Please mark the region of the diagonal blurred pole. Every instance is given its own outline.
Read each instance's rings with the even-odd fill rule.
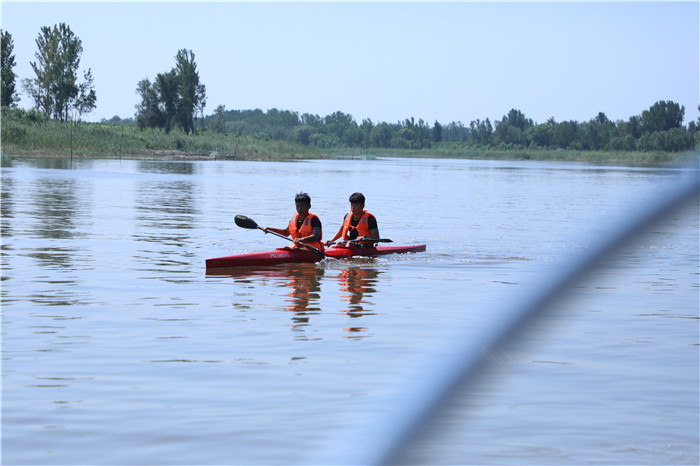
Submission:
[[[377,412],[387,405],[392,406],[385,415],[372,417],[371,411],[347,432],[343,432],[321,450],[316,452],[310,464],[387,465],[408,463],[407,450],[430,430],[431,423],[439,416],[455,395],[477,381],[479,375],[489,366],[490,356],[510,347],[531,327],[542,320],[553,303],[564,295],[569,287],[578,282],[602,263],[605,258],[640,236],[655,224],[693,203],[697,210],[700,196],[700,171],[696,157],[692,166],[683,172],[677,185],[666,196],[631,216],[591,248],[556,272],[546,284],[528,296],[511,296],[512,302],[502,307],[498,326],[491,332],[485,332],[481,337],[467,341],[458,337],[446,344],[439,356],[433,355],[416,367],[417,371],[398,383],[397,389],[391,392],[405,394],[402,402],[383,399],[377,405]],[[443,356],[451,353],[449,359]]]

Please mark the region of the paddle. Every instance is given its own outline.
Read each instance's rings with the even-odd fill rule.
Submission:
[[[257,223],[249,217],[241,215],[236,215],[234,220],[237,226],[248,229],[259,229],[266,233],[270,233],[274,235],[285,239],[294,242],[294,240],[285,236],[269,230],[265,232],[265,229],[257,225]],[[305,243],[300,243],[296,243],[307,249],[324,258],[326,257],[326,254],[322,251],[316,248]]]
[[[369,238],[362,237],[352,240],[342,240],[342,242],[355,243],[369,244],[380,243],[389,243],[394,241],[387,238]],[[328,242],[327,245],[331,245],[336,243],[337,241],[333,242]]]
[[[394,242],[390,239],[386,238],[373,238],[361,237],[351,241],[358,242],[370,242],[370,243],[387,242],[385,243]]]

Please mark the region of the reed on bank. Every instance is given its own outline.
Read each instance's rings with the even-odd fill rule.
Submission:
[[[322,155],[318,150],[286,141],[269,140],[243,135],[234,135],[204,131],[188,135],[177,128],[167,134],[161,130],[149,128],[142,130],[134,126],[118,125],[106,123],[80,123],[62,122],[45,118],[40,113],[2,108],[2,152],[14,155],[71,155],[79,157],[134,158],[180,158],[254,160],[273,160],[304,158],[316,158]]]

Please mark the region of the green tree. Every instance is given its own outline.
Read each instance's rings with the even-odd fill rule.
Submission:
[[[371,144],[371,133],[374,126],[373,122],[369,118],[363,120],[359,128],[361,132],[361,147],[368,148]]]
[[[692,149],[694,145],[694,139],[692,134],[684,127],[670,129],[666,131],[660,131],[644,134],[640,139],[638,145],[639,149],[645,151],[658,151],[675,152]]]
[[[520,110],[511,109],[508,114],[503,117],[501,121],[496,124],[494,135],[494,144],[517,145],[522,145],[525,141],[524,132],[533,126],[533,121],[525,117]]]
[[[219,105],[215,110],[214,116],[211,122],[211,128],[216,132],[226,134],[225,122],[226,124],[225,111],[225,105]]]
[[[167,135],[171,130],[173,125],[176,121],[178,114],[178,88],[177,77],[174,70],[169,71],[171,72],[157,74],[154,86],[158,94],[160,110],[163,116],[163,126]]]
[[[636,140],[641,136],[642,132],[642,121],[639,115],[630,117],[627,122],[618,122],[617,129],[619,136],[624,137],[628,136]]]
[[[319,115],[314,115],[306,113],[301,115],[300,119],[300,123],[314,128],[319,128],[322,124],[322,120]]]
[[[307,125],[302,125],[295,128],[293,132],[293,139],[294,141],[304,145],[309,145],[311,141],[311,138],[314,133],[314,129]]]
[[[497,123],[494,132],[494,143],[497,145],[502,144],[506,145],[521,144],[523,139],[523,135],[521,129],[516,126],[511,126],[505,118]]]
[[[574,148],[574,143],[577,139],[579,135],[579,124],[575,121],[565,121],[558,124],[554,132],[554,141],[557,147],[564,149]]]
[[[688,130],[697,140],[700,136],[700,116],[699,114],[697,121],[697,122],[693,121],[689,122],[688,126]],[[700,112],[700,105],[698,105],[698,109]]]
[[[432,141],[438,143],[442,141],[442,125],[436,120],[433,127],[432,132]]]
[[[530,146],[546,148],[552,145],[553,143],[554,125],[548,123],[546,124],[542,124],[530,127],[524,132],[524,136],[527,143]]]
[[[84,83],[78,84],[78,70],[83,49],[81,41],[64,22],[51,28],[42,26],[40,34],[36,41],[38,51],[34,54],[37,60],[30,63],[36,76],[34,79],[24,79],[23,84],[28,94],[33,98],[36,108],[42,110],[53,118],[63,121],[69,120],[71,109],[79,116],[96,108],[96,95],[94,90],[92,74],[90,69],[84,73]]]
[[[615,124],[609,120],[603,112],[599,112],[597,116],[584,125],[584,130],[588,149],[597,150],[604,149],[610,141],[615,128]]]
[[[165,121],[165,117],[160,107],[160,103],[158,91],[155,86],[148,79],[140,80],[137,86],[137,92],[141,99],[140,103],[135,106],[137,111],[135,116],[138,127],[142,130],[148,127],[152,127],[163,128]]]
[[[173,126],[179,123],[186,134],[195,133],[194,119],[197,114],[202,114],[206,104],[206,87],[201,83],[192,51],[186,49],[182,49],[177,52],[175,67],[168,72],[158,73],[153,84],[147,79],[140,81],[137,87],[137,92],[141,97],[141,103],[137,105],[137,119],[141,128],[152,126],[157,126],[165,129],[166,134],[172,130]]]
[[[470,133],[470,129],[464,126],[464,124],[460,121],[456,122],[452,121],[446,126],[442,128],[442,136],[441,140],[447,142],[458,142],[463,143],[469,140]],[[472,122],[473,127],[476,131],[477,126],[477,122]]]
[[[478,119],[470,123],[470,135],[474,143],[477,144],[484,145],[484,146],[489,144],[493,133],[493,127],[488,117],[484,122]]]
[[[194,124],[194,118],[197,113],[202,112],[206,104],[206,91],[205,86],[201,83],[195,60],[195,54],[190,50],[182,49],[177,52],[175,69],[173,70],[176,76],[177,96],[177,113],[179,121],[186,134],[188,134],[195,131]]]
[[[393,132],[389,124],[383,122],[371,128],[370,137],[370,142],[371,146],[381,148],[387,148],[391,146],[391,141],[393,137]]]
[[[525,117],[521,111],[515,109],[511,109],[506,117],[505,115],[502,121],[505,121],[510,126],[518,128],[520,131],[524,131],[533,126],[533,121]]]
[[[19,100],[19,98],[16,93],[16,86],[15,84],[16,76],[13,70],[16,64],[13,52],[14,46],[12,37],[10,33],[2,30],[1,35],[1,87],[0,94],[2,106],[14,107]]]
[[[78,85],[78,95],[75,100],[73,106],[77,113],[79,119],[81,115],[86,114],[96,107],[96,93],[94,89],[94,79],[91,71],[89,68],[83,75],[84,81]]]
[[[346,114],[340,111],[337,111],[332,114],[325,117],[323,121],[326,134],[332,136],[339,141],[343,141],[345,133],[357,125],[351,114]]]
[[[642,112],[642,129],[645,134],[662,131],[666,131],[675,128],[680,128],[683,122],[685,109],[677,103],[670,101],[658,101],[646,111]]]

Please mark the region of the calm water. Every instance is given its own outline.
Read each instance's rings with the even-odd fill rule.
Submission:
[[[680,177],[677,170],[604,167],[581,164],[408,159],[337,160],[290,163],[258,162],[176,162],[18,158],[2,164],[2,464],[300,464],[363,414],[379,396],[407,401],[394,385],[426,350],[454,336],[454,328],[468,329],[463,339],[484,331],[500,302],[529,293],[555,268],[582,253],[625,214],[660,195]],[[574,289],[550,323],[527,335],[522,348],[502,355],[481,388],[465,393],[435,436],[416,446],[414,461],[429,464],[699,464],[699,342],[698,205],[671,219],[621,253],[621,259]],[[261,225],[283,227],[294,212],[294,194],[307,190],[328,238],[338,229],[351,192],[362,191],[383,235],[398,244],[427,243],[426,253],[352,262],[335,262],[242,271],[235,275],[205,275],[205,258],[286,246],[284,239],[235,227],[234,214],[248,215]]]

